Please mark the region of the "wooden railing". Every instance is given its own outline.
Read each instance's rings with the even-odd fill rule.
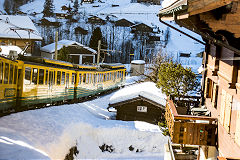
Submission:
[[[216,146],[217,128],[217,120],[218,119],[205,116],[199,116],[183,115],[179,115],[173,101],[168,99],[167,101],[166,108],[165,116],[170,135],[173,143],[181,144],[200,145]]]

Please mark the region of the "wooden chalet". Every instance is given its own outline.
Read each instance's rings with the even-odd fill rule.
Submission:
[[[75,34],[80,34],[84,35],[88,34],[88,31],[83,28],[79,27],[77,27],[73,30],[75,30]]]
[[[55,13],[56,17],[56,18],[61,19],[72,19],[72,17],[73,15],[68,13],[62,12],[58,12],[60,13]]]
[[[59,51],[65,46],[70,53],[68,56],[71,56],[71,60],[72,59],[74,64],[94,63],[95,63],[95,56],[97,52],[93,49],[83,45],[75,41],[67,40],[61,40],[58,42],[57,49]],[[40,49],[41,51],[41,56],[44,57],[52,59],[56,58],[55,57],[54,52],[55,54],[55,43],[51,43],[51,44],[45,46]]]
[[[61,26],[61,23],[56,20],[55,18],[51,17],[45,17],[40,20],[40,25],[47,26],[52,26],[57,27]]]
[[[170,3],[160,10],[159,15],[160,22],[188,36],[205,45],[205,51],[203,57],[203,64],[204,68],[203,77],[204,81],[202,85],[202,105],[206,106],[211,113],[211,117],[218,120],[217,131],[217,143],[216,148],[219,159],[240,159],[240,80],[240,49],[240,2],[236,0],[213,0],[209,1],[203,0],[177,0],[172,3]],[[202,36],[203,41],[197,39],[186,34],[180,30],[164,22],[164,20],[174,20],[177,24],[186,28]],[[173,131],[171,134],[172,141],[176,141],[181,136]],[[205,159],[209,158],[207,147],[200,147],[205,154]],[[169,115],[168,119],[169,123],[174,118]],[[195,141],[199,141],[202,137],[194,137]],[[210,136],[205,140],[210,142]],[[198,126],[194,122],[192,126]],[[170,123],[177,123],[175,121]]]
[[[128,27],[132,26],[135,24],[131,22],[126,19],[119,19],[121,20],[117,20],[115,23],[115,26]]]
[[[153,32],[153,28],[143,23],[141,23],[131,26],[131,32],[134,32],[132,33],[137,32]]]
[[[129,121],[143,121],[155,124],[164,120],[165,105],[166,103],[165,96],[162,94],[157,93],[157,95],[153,93],[152,94],[152,90],[157,91],[155,90],[159,90],[155,85],[153,82],[146,82],[142,84],[138,84],[128,87],[124,88],[115,93],[110,99],[110,103],[108,109],[108,110],[111,108],[115,108],[117,111],[116,119],[120,120]],[[139,87],[143,87],[144,88],[139,88]]]
[[[99,17],[95,16],[92,16],[88,18],[88,23],[97,24],[105,24],[106,22],[106,21]]]
[[[156,5],[160,5],[162,0],[137,0],[137,3],[148,3]]]
[[[68,7],[65,5],[64,4],[61,8],[62,11],[66,11],[70,12],[72,9],[70,6]]]
[[[31,53],[31,55],[34,51],[34,44],[36,41],[40,41],[43,39],[42,38],[33,23],[31,19],[27,16],[4,15],[3,15],[0,15],[0,45],[14,45],[19,47],[23,50],[26,50],[27,53]]]
[[[95,1],[93,0],[82,0],[83,3],[93,3]]]

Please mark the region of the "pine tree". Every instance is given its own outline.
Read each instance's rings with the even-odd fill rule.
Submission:
[[[107,47],[106,40],[103,38],[101,30],[98,26],[97,28],[95,28],[92,35],[90,39],[89,47],[94,49],[97,50],[98,48],[98,41],[101,40],[101,49],[105,49],[107,48],[106,45]],[[99,56],[104,57],[104,56],[103,54],[105,53],[100,53],[102,54]]]
[[[77,13],[79,8],[79,5],[78,0],[75,0],[73,7],[74,9],[74,13]]]
[[[54,9],[53,0],[45,0],[44,7],[43,11],[44,17],[50,17],[54,16]]]
[[[196,89],[199,84],[198,83],[196,80],[196,75],[192,72],[190,68],[184,68],[182,65],[172,61],[168,62],[166,62],[161,64],[158,71],[158,79],[157,86],[162,88],[162,91],[168,96],[178,97],[178,98],[182,96],[186,96],[189,91],[192,91]]]
[[[96,50],[98,46],[98,42],[100,39],[103,43],[103,39],[101,30],[98,26],[97,28],[95,28],[90,39],[90,43],[89,46],[94,49]]]
[[[61,48],[58,55],[58,60],[66,61],[71,62],[72,60],[69,56],[70,53],[68,49],[66,48],[68,47],[63,46],[62,50]]]

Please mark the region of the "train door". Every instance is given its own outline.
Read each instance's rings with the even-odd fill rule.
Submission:
[[[69,73],[66,73],[66,79],[65,88],[68,89],[69,87]]]
[[[48,88],[51,93],[52,91],[54,80],[54,71],[49,71],[49,75]]]

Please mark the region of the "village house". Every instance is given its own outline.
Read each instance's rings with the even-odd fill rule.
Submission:
[[[84,35],[88,34],[88,31],[81,27],[77,27],[73,30],[75,30],[75,34],[80,34]]]
[[[58,43],[57,48],[58,52],[65,46],[68,50],[70,52],[69,56],[71,56],[74,64],[94,63],[95,63],[95,56],[97,52],[97,51],[81,44],[75,41],[67,40],[59,40]],[[55,43],[51,43],[51,44],[45,46],[40,49],[41,51],[41,56],[44,57],[52,59],[56,58],[55,57],[54,52],[55,54]]]
[[[14,45],[19,47],[23,50],[26,50],[27,53],[31,53],[31,55],[34,51],[34,44],[36,41],[40,41],[43,39],[42,38],[34,25],[31,19],[27,16],[23,16],[5,15],[0,15],[0,45]]]
[[[133,25],[135,24],[131,22],[126,19],[122,18],[124,19],[117,20],[115,23],[115,26],[128,27],[132,26]]]
[[[116,92],[110,99],[108,110],[109,110],[110,112],[111,108],[115,108],[117,111],[116,119],[118,120],[133,121],[143,121],[155,124],[164,120],[164,113],[166,102],[166,96],[162,93],[160,89],[157,88],[155,83],[151,82],[144,82],[146,83],[136,84],[135,85],[126,87]]]
[[[104,24],[107,22],[105,20],[99,17],[95,16],[92,16],[88,18],[88,23],[97,24]]]
[[[139,23],[139,24],[132,25],[131,28],[131,32],[134,32],[132,33],[137,32],[153,32],[153,28],[143,23]]]
[[[72,8],[70,6],[68,7],[65,5],[64,4],[61,8],[61,10],[71,12]]]
[[[93,0],[82,0],[83,3],[93,3],[95,1]]]
[[[72,17],[73,15],[65,12],[63,11],[64,12],[59,12],[55,13],[56,17],[56,18],[61,19],[72,19]]]
[[[208,145],[200,145],[200,157],[203,159],[217,158],[217,155],[219,160],[240,159],[240,76],[240,70],[239,66],[240,48],[239,44],[240,42],[240,5],[239,1],[229,0],[225,1],[219,0],[207,1],[201,0],[197,1],[189,0],[179,0],[172,3],[166,0],[162,3],[164,8],[160,10],[159,15],[160,22],[174,29],[180,31],[162,20],[174,20],[177,24],[186,28],[202,36],[205,46],[205,51],[203,55],[203,69],[202,98],[202,104],[211,114],[211,118],[214,118],[218,121],[217,126],[216,138],[217,140],[213,148]],[[173,139],[181,139],[181,137],[175,126],[175,131],[170,132],[172,141],[177,142]],[[170,113],[167,119],[169,127],[176,123]],[[176,106],[173,104],[167,103],[171,105],[169,113],[172,112]],[[214,138],[210,136],[205,140],[208,142],[212,141]],[[180,144],[189,144],[190,142],[179,141]],[[196,136],[196,142],[203,139],[200,137]],[[189,129],[184,125],[182,129],[188,131]],[[189,133],[186,137],[190,138]],[[195,127],[197,124],[191,124]]]
[[[47,26],[52,26],[57,27],[61,26],[61,23],[56,20],[55,18],[51,17],[45,17],[40,20],[40,25]]]
[[[137,0],[137,3],[148,3],[156,5],[160,5],[162,0]]]

